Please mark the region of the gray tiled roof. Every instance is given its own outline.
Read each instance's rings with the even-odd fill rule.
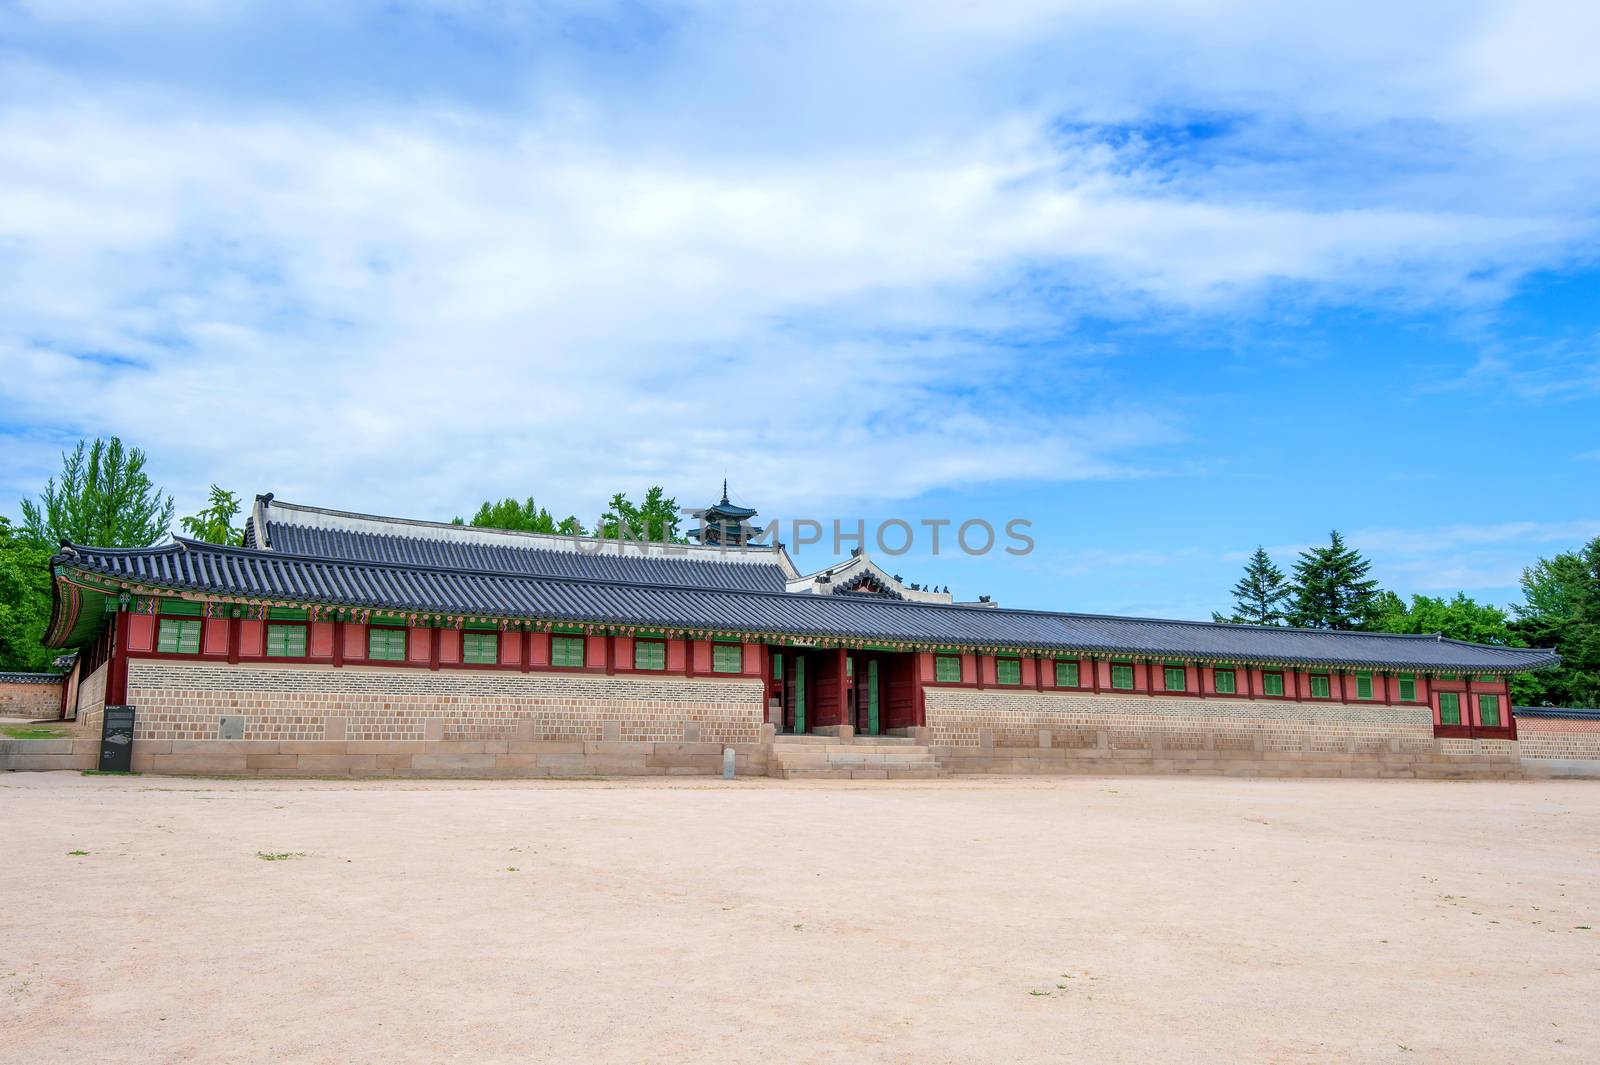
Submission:
[[[65,547],[57,562],[131,583],[229,596],[390,610],[700,630],[887,643],[1074,651],[1097,654],[1468,672],[1501,672],[1539,668],[1558,663],[1553,652],[1469,644],[1438,637],[1334,632],[904,602],[877,597],[833,596],[590,579],[382,561],[334,559],[181,541],[143,550]]]
[[[57,684],[62,682],[65,674],[0,671],[0,683],[21,684]]]
[[[765,591],[783,591],[786,575],[778,562],[730,564],[703,558],[629,555],[625,557],[606,552],[592,554],[490,543],[467,543],[417,537],[397,536],[268,521],[268,541],[276,552],[333,559],[395,563],[428,568],[448,568],[521,575]]]

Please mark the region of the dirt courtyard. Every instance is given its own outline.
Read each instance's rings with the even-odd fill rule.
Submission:
[[[0,1062],[879,1062],[1597,1062],[1600,1054],[1600,786],[1584,782],[1460,783],[1136,778],[794,784],[777,782],[401,783],[242,782],[15,773],[0,776]]]

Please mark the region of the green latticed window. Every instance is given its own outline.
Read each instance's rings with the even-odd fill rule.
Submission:
[[[556,635],[551,638],[551,665],[558,667],[582,668],[585,663],[585,655],[586,639],[580,636],[564,636]]]
[[[368,629],[368,658],[374,660],[403,661],[406,656],[406,630],[399,628],[380,628],[374,627]]]
[[[1500,701],[1498,695],[1478,695],[1479,713],[1479,724],[1485,727],[1500,727]]]
[[[1442,681],[1455,681],[1459,679],[1459,675],[1452,673],[1440,673],[1436,678]]]
[[[1187,683],[1185,666],[1166,665],[1163,671],[1163,678],[1164,690],[1171,691],[1182,691],[1186,690]]]
[[[268,624],[266,630],[266,656],[271,657],[305,657],[307,644],[306,638],[307,628],[302,625]]]
[[[1460,694],[1453,692],[1440,692],[1439,698],[1440,724],[1445,725],[1461,725],[1460,704]]]
[[[465,632],[462,637],[462,658],[464,663],[469,664],[494,665],[499,663],[499,637],[497,633]]]
[[[1331,698],[1330,678],[1326,675],[1320,674],[1314,674],[1309,677],[1310,694],[1312,698]]]
[[[1356,682],[1356,698],[1363,700],[1370,700],[1374,698],[1373,674],[1369,672],[1357,672],[1355,676]]]
[[[175,619],[163,618],[158,626],[157,651],[164,654],[199,654],[202,623],[199,619]]]
[[[1497,685],[1501,679],[1495,675],[1481,675],[1476,678],[1478,683],[1492,685]]]
[[[1214,681],[1214,690],[1220,694],[1234,694],[1237,690],[1237,678],[1236,671],[1232,668],[1219,667],[1213,671]]]
[[[997,683],[1001,685],[1020,685],[1021,681],[1020,660],[1015,658],[996,658],[996,673]]]
[[[1284,696],[1285,690],[1284,675],[1280,672],[1269,672],[1262,675],[1262,690],[1264,695],[1273,696]]]
[[[1134,670],[1132,665],[1127,663],[1112,663],[1110,672],[1112,689],[1132,690],[1134,686]]]
[[[951,655],[940,655],[935,658],[935,681],[945,683],[959,683],[961,679],[961,660],[959,656]]]
[[[712,648],[712,664],[713,672],[735,674],[743,672],[743,645],[734,643],[713,643]]]
[[[1398,700],[1406,702],[1416,701],[1417,697],[1416,677],[1411,673],[1398,673],[1396,677]]]
[[[666,666],[666,646],[663,640],[636,640],[634,644],[634,669],[639,670],[664,670]]]
[[[1055,683],[1057,687],[1064,687],[1075,688],[1080,686],[1080,663],[1076,661],[1059,661],[1055,661]]]

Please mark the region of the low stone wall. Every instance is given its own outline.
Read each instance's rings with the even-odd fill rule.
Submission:
[[[1133,695],[951,689],[928,689],[925,736],[942,766],[959,773],[1181,773],[1270,776],[1515,777],[1522,775],[1515,741],[1435,740],[1428,707]]]
[[[101,726],[110,663],[103,663],[79,683],[76,700],[77,708],[74,716],[81,730],[91,731],[98,737]]]
[[[60,715],[63,677],[57,675],[0,673],[0,717],[34,720],[43,719],[57,719]]]
[[[1536,711],[1518,713],[1516,718],[1522,766],[1527,776],[1567,776],[1600,778],[1600,713],[1590,716],[1543,716]]]

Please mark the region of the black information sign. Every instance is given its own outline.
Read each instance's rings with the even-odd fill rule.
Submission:
[[[103,712],[103,729],[99,760],[100,771],[127,772],[131,770],[131,757],[134,733],[135,707],[130,705],[106,705]]]

